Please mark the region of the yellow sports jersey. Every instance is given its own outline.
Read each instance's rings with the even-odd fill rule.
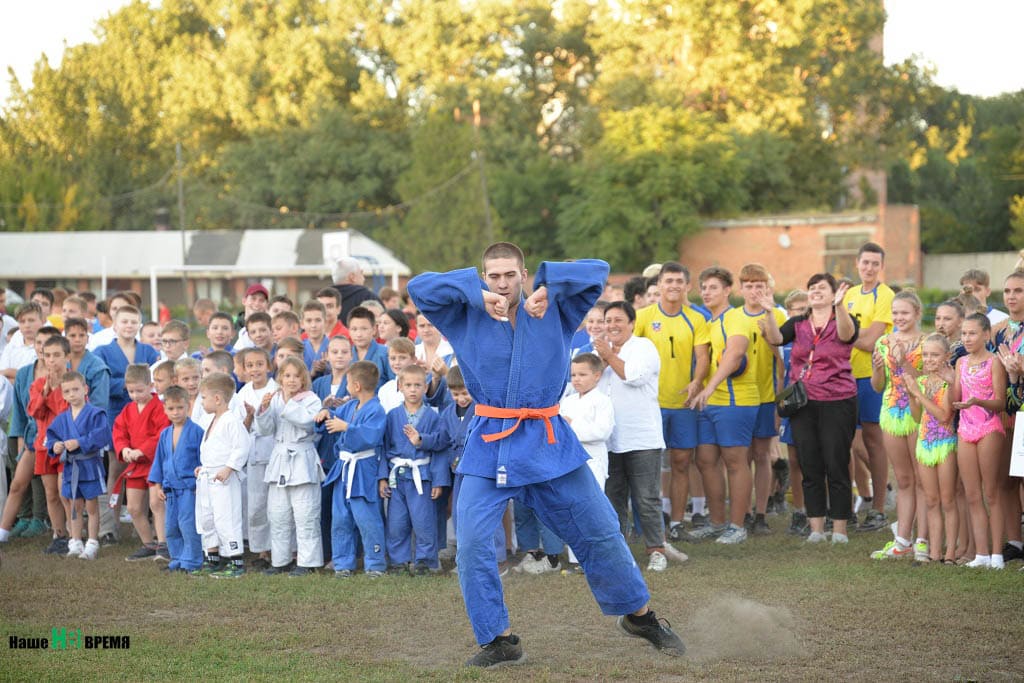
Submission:
[[[760,331],[756,324],[756,318],[747,316],[741,308],[731,308],[718,318],[709,321],[711,352],[711,366],[709,372],[709,379],[716,372],[729,337],[742,336],[748,338],[748,348],[740,369],[733,377],[728,377],[718,385],[709,400],[709,405],[728,406],[758,406],[760,402],[756,374],[752,367],[752,356],[755,339],[754,332],[760,337]]]
[[[766,342],[757,322],[766,314],[765,310],[755,315],[748,314],[742,306],[738,310],[742,311],[748,320],[752,342],[748,348],[748,361],[752,364],[757,383],[760,403],[774,402],[776,394],[777,379],[780,363],[776,348]],[[775,307],[772,311],[777,325],[781,327],[786,319],[785,314]]]
[[[860,330],[865,331],[875,322],[885,322],[885,329],[883,334],[887,334],[893,330],[892,315],[892,304],[894,297],[894,293],[885,283],[878,283],[874,288],[866,292],[862,291],[862,287],[858,286],[850,288],[844,297],[843,302],[853,318],[858,321]],[[872,375],[872,352],[854,348],[851,352],[851,367],[855,378],[867,378]]]
[[[683,306],[677,315],[665,314],[657,303],[637,310],[634,334],[649,339],[655,344],[661,358],[658,399],[660,407],[668,409],[679,409],[684,407],[688,397],[685,392],[692,379],[696,363],[693,347],[710,344],[707,322],[703,314],[689,305]]]

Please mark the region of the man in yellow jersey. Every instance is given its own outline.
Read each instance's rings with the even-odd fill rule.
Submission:
[[[689,470],[697,440],[697,414],[686,406],[688,400],[702,389],[709,365],[708,349],[709,339],[705,315],[689,303],[690,272],[678,262],[668,262],[663,265],[658,278],[659,302],[636,311],[634,335],[652,340],[661,358],[658,391],[658,400],[661,411],[663,432],[671,468],[670,498],[671,502],[671,519],[668,535],[671,540],[689,540],[687,532],[681,526],[689,493]]]
[[[854,454],[867,460],[872,479],[871,508],[857,528],[866,532],[884,528],[888,525],[884,512],[888,477],[888,465],[879,422],[882,395],[871,388],[872,356],[877,340],[892,330],[892,306],[894,292],[879,279],[884,265],[884,250],[877,243],[867,242],[858,250],[857,267],[862,285],[850,288],[842,301],[858,324],[860,332],[851,354],[851,367],[858,386],[858,409],[859,429],[853,445]],[[865,492],[859,494],[866,500]]]
[[[757,535],[765,535],[771,533],[765,518],[768,499],[772,489],[771,441],[778,433],[776,426],[775,392],[782,365],[777,350],[764,339],[764,331],[771,317],[776,327],[785,322],[785,316],[776,306],[768,285],[771,276],[763,265],[755,263],[743,265],[739,275],[740,288],[744,301],[740,318],[746,325],[751,342],[748,355],[757,384],[759,399],[758,412],[748,459],[755,465],[754,481],[756,494],[755,503],[755,514],[744,519],[747,530]]]
[[[700,278],[703,298],[705,290],[715,293],[714,301],[705,297],[705,302],[713,314],[709,322],[710,354],[709,378],[704,389],[690,399],[689,407],[698,410],[698,466],[701,470],[711,514],[712,525],[694,531],[694,536],[701,538],[710,537],[721,531],[716,542],[727,544],[743,543],[748,537],[743,518],[750,508],[752,481],[748,455],[754,433],[760,401],[756,377],[751,360],[754,332],[759,330],[742,309],[728,307],[728,295],[733,283],[732,275],[725,269],[713,267],[702,272]],[[715,472],[719,456],[724,461],[728,477],[731,506],[728,526],[724,528],[724,488]]]

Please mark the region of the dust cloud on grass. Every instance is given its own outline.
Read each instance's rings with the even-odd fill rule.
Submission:
[[[795,619],[790,611],[781,607],[770,606],[731,594],[721,594],[715,596],[689,619],[683,631],[687,646],[688,657],[699,662],[727,659],[760,662],[791,658],[800,652],[800,644],[795,631]]]

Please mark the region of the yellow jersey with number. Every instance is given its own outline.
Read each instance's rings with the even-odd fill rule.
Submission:
[[[883,335],[891,332],[893,328],[892,315],[892,304],[895,294],[885,283],[878,283],[874,288],[865,292],[861,286],[851,287],[844,296],[843,302],[852,317],[856,319],[862,332],[867,330],[873,323],[880,322],[885,324]],[[858,379],[871,377],[872,373],[872,352],[853,348],[851,352],[851,367],[854,377]]]
[[[768,343],[765,339],[758,323],[769,311],[762,310],[759,314],[751,314],[741,307],[740,309],[748,319],[750,334],[752,341],[748,350],[748,357],[756,378],[760,403],[774,402],[778,385],[777,381],[780,365],[780,361],[775,347]],[[770,312],[774,316],[777,325],[781,326],[786,320],[785,313],[774,307]]]
[[[713,376],[719,367],[729,337],[740,336],[746,337],[748,341],[747,350],[738,370],[721,382],[716,388],[708,401],[710,405],[723,406],[758,406],[760,402],[756,375],[753,368],[752,357],[754,339],[753,331],[760,332],[756,325],[756,319],[746,315],[741,308],[730,308],[717,318],[709,321],[711,352],[711,366],[709,370],[709,378]]]
[[[689,305],[683,306],[678,314],[672,315],[666,314],[657,303],[640,309],[636,313],[634,335],[649,339],[655,344],[661,358],[658,399],[660,408],[673,409],[683,408],[688,398],[686,390],[692,380],[696,364],[695,347],[710,344],[707,321],[702,313]]]

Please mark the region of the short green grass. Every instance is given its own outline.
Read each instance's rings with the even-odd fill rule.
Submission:
[[[1015,563],[1002,573],[936,565],[913,567],[909,561],[875,562],[867,554],[886,540],[885,532],[853,535],[849,547],[809,546],[782,533],[783,518],[771,520],[776,534],[731,548],[711,543],[685,547],[692,560],[649,578],[655,611],[670,620],[690,648],[686,658],[669,658],[617,632],[613,619],[600,615],[582,576],[511,576],[504,584],[515,631],[521,635],[529,660],[526,667],[492,672],[466,671],[461,663],[476,650],[455,577],[389,577],[373,582],[359,575],[346,581],[323,575],[301,579],[252,575],[234,581],[162,575],[156,562],[126,563],[129,545],[104,548],[97,562],[42,556],[43,539],[17,540],[6,545],[0,577],[0,680],[155,680],[213,678],[224,680],[539,680],[543,681],[640,680],[1020,680],[1024,616],[1024,576]],[[79,628],[87,635],[129,635],[130,650],[24,651],[8,649],[8,636],[48,637],[52,627]]]

